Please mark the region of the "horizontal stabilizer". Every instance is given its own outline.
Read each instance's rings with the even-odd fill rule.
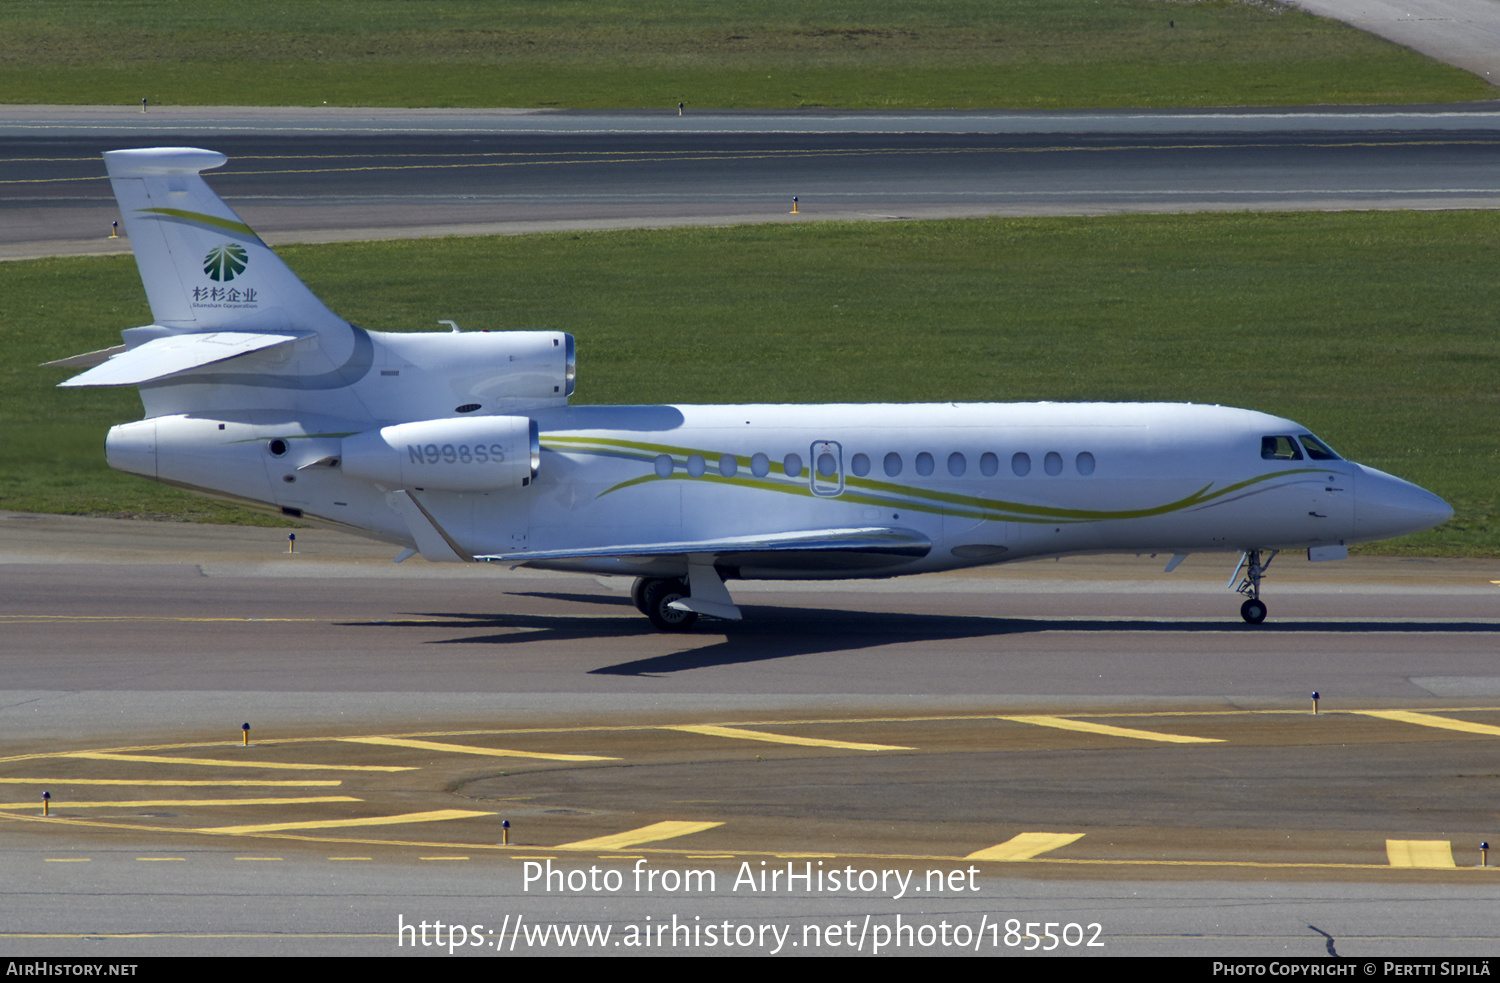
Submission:
[[[716,539],[509,553],[474,557],[478,560],[520,563],[535,561],[571,559],[683,556],[693,554],[711,555],[726,562],[736,555],[749,554],[813,552],[830,553],[865,553],[916,559],[926,556],[932,546],[931,539],[919,532],[907,529],[870,527],[801,531],[758,536],[725,537]]]
[[[94,368],[60,383],[60,387],[137,385],[253,352],[263,350],[311,336],[311,332],[281,333],[213,332],[160,337],[114,355]]]
[[[102,364],[111,358],[126,351],[128,347],[124,344],[41,363],[40,367],[55,368],[85,369],[94,367]]]

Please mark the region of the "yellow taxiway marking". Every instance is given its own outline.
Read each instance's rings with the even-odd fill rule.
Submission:
[[[665,821],[621,833],[563,844],[553,848],[560,850],[621,850],[642,844],[661,841],[713,828],[724,824],[717,822]]]
[[[397,825],[496,815],[491,812],[452,809],[396,815],[334,820],[294,822],[223,827],[198,828],[194,832],[223,835],[248,835],[295,830],[341,828],[368,826]]]
[[[1455,868],[1456,864],[1452,856],[1450,841],[1444,840],[1425,841],[1419,840],[1389,840],[1385,842],[1390,865],[1394,867],[1423,868]]]
[[[119,800],[103,801],[99,800],[79,801],[53,799],[50,806],[54,809],[95,808],[170,807],[254,805],[281,805],[344,802],[359,802],[364,800],[347,796],[322,796],[316,797],[239,798],[223,799],[197,799]],[[0,811],[37,808],[36,801],[25,803],[0,803]]]
[[[1018,834],[1005,842],[968,855],[963,859],[1003,861],[1030,860],[1042,854],[1062,847],[1081,839],[1084,834],[1080,833],[1071,834],[1035,832]]]
[[[304,763],[284,763],[249,760],[234,760],[145,755],[103,752],[67,752],[56,756],[93,760],[142,763],[177,764],[291,770],[313,770],[395,772],[418,770],[414,767],[358,765],[331,765]]]
[[[1349,711],[1364,715],[1422,726],[1479,734],[1489,736],[1500,736],[1500,727],[1452,719],[1419,712],[1396,710],[1379,711],[1371,710],[1368,711]]]
[[[714,725],[670,725],[661,729],[748,740],[784,744],[852,750],[914,750],[908,747],[790,736],[740,728]]]
[[[997,718],[1011,721],[1061,729],[1119,737],[1174,743],[1222,743],[1220,739],[1168,734],[1083,721],[1049,715],[1017,715]]]
[[[615,758],[589,755],[524,751],[463,745],[389,737],[356,737],[338,739],[344,742],[410,748],[440,752],[502,757],[515,757],[562,761],[592,761],[619,760]]]
[[[237,861],[282,861],[285,859],[281,857],[264,857],[243,856],[232,858]]]
[[[335,787],[342,784],[342,780],[185,780],[159,779],[87,779],[65,778],[0,778],[0,784],[71,786],[78,785],[105,786],[197,787]]]

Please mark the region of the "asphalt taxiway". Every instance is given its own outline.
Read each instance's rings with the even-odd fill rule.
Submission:
[[[289,554],[285,531],[8,514],[0,519],[3,657],[0,863],[13,911],[0,951],[78,954],[96,938],[111,953],[395,953],[398,918],[469,924],[540,949],[506,915],[541,924],[642,925],[647,915],[790,927],[962,923],[972,941],[984,920],[1043,914],[1076,943],[1097,922],[1109,953],[1487,953],[1500,937],[1470,909],[1494,891],[1477,849],[1497,832],[1491,789],[1500,732],[1500,584],[1494,563],[1383,558],[1272,567],[1270,621],[1254,629],[1238,622],[1225,557],[1193,558],[1168,576],[1150,557],[1025,564],[954,575],[852,585],[736,584],[747,621],[660,635],[630,607],[623,581],[392,560],[389,546],[303,529]],[[741,875],[799,870],[890,871],[958,880],[908,893],[732,886]],[[583,889],[590,868],[626,879],[640,865],[670,879],[712,870],[712,887]],[[546,862],[576,878],[544,891],[525,880]],[[993,953],[1032,944],[991,924]]]

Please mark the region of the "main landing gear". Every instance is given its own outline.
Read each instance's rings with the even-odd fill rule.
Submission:
[[[695,625],[700,614],[726,620],[739,621],[743,616],[725,588],[721,573],[714,565],[712,555],[689,554],[685,578],[636,578],[630,593],[636,607],[651,620],[654,626],[663,631],[687,631]]]
[[[670,607],[671,603],[690,596],[688,585],[682,579],[650,578],[640,577],[635,580],[631,589],[631,598],[638,610],[647,616],[655,627],[664,631],[689,631],[698,621],[698,613]]]
[[[1249,550],[1242,554],[1239,564],[1230,579],[1228,586],[1247,597],[1241,607],[1240,613],[1245,622],[1252,624],[1261,624],[1265,619],[1268,612],[1267,606],[1260,598],[1260,584],[1266,570],[1279,551],[1273,550],[1267,551],[1263,563],[1261,550]]]

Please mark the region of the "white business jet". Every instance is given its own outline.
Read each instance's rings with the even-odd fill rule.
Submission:
[[[1278,551],[1305,550],[1312,561],[1344,558],[1348,545],[1426,530],[1452,517],[1447,503],[1415,485],[1342,458],[1296,422],[1258,412],[1209,405],[1150,403],[574,406],[574,338],[559,332],[387,333],[364,330],[331,313],[204,181],[199,172],[223,165],[225,155],[195,148],[108,151],[104,158],[147,292],[154,324],[124,330],[122,346],[54,363],[89,369],[62,386],[139,386],[146,418],[111,428],[105,448],[110,466],[160,482],[376,537],[436,562],[489,562],[637,578],[632,594],[638,608],[661,630],[685,630],[701,616],[741,618],[724,582],[739,579],[877,578],[1068,554],[1171,553],[1168,572],[1193,551],[1240,553],[1229,587],[1243,593],[1242,618],[1259,624],[1268,611],[1259,594],[1266,567]]]

